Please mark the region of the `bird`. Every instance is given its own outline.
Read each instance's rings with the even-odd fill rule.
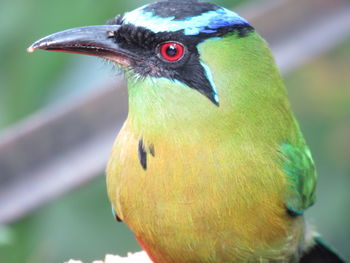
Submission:
[[[196,0],[165,0],[147,4],[129,12],[117,16],[105,24],[70,29],[52,34],[37,41],[28,48],[29,53],[39,49],[83,54],[100,57],[113,62],[124,72],[127,79],[129,110],[127,118],[114,143],[107,169],[107,189],[116,219],[125,222],[132,231],[141,246],[155,263],[188,263],[192,262],[215,263],[233,262],[288,263],[330,263],[345,262],[320,237],[304,217],[304,211],[314,204],[317,174],[312,156],[290,106],[285,86],[267,43],[249,22],[235,12],[215,4]]]

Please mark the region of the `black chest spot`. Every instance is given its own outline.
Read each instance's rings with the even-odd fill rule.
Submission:
[[[155,157],[155,151],[153,143],[152,145],[151,143],[148,147],[144,144],[143,139],[140,139],[138,145],[138,154],[139,160],[141,165],[144,170],[147,170],[148,163],[147,162],[148,158],[148,154],[149,154],[154,157]]]

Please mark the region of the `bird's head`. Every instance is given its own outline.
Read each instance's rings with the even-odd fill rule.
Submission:
[[[117,16],[105,25],[90,26],[71,29],[50,35],[35,42],[27,51],[31,52],[38,49],[84,54],[101,57],[115,62],[132,73],[127,77],[136,76],[136,81],[131,82],[129,86],[129,95],[139,94],[138,101],[154,103],[161,101],[166,105],[171,102],[177,105],[183,103],[195,105],[201,104],[212,109],[220,108],[224,102],[228,106],[234,99],[233,90],[247,86],[251,88],[256,84],[248,83],[249,74],[259,81],[259,76],[264,77],[271,75],[270,64],[274,64],[264,42],[255,32],[252,26],[235,12],[214,4],[193,0],[167,0],[149,4],[122,15]],[[130,88],[135,90],[130,93]]]
[[[84,27],[71,29],[48,36],[35,42],[28,50],[41,49],[85,54],[107,58],[129,69],[138,76],[145,78],[166,78],[172,81],[177,81],[200,92],[215,104],[219,105],[219,98],[210,68],[203,61],[197,46],[209,39],[220,38],[228,34],[234,34],[238,37],[245,37],[252,29],[248,22],[234,12],[214,4],[192,0],[169,0],[149,4],[115,18],[106,25]]]

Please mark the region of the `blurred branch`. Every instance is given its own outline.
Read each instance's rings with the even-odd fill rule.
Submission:
[[[42,205],[89,181],[103,173],[113,141],[127,114],[127,94],[124,81],[120,79],[116,83],[97,88],[95,93],[82,98],[71,105],[62,105],[58,107],[44,110],[11,127],[0,136],[0,224],[7,223],[20,218]],[[282,73],[285,74],[318,55],[324,53],[350,36],[350,2],[346,0],[307,0],[303,1],[279,0],[257,5],[242,7],[241,14],[248,19],[267,40],[270,44]]]

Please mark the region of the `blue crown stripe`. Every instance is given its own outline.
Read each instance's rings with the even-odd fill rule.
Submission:
[[[197,16],[185,18],[181,20],[175,20],[175,16],[167,17],[161,17],[154,14],[153,12],[145,11],[147,5],[127,13],[124,16],[124,23],[147,28],[148,29],[155,33],[164,32],[174,32],[183,30],[185,35],[197,35],[201,33],[208,33],[206,34],[216,33],[219,28],[237,25],[249,25],[247,21],[234,12],[225,8],[220,8],[214,11],[207,11]]]

